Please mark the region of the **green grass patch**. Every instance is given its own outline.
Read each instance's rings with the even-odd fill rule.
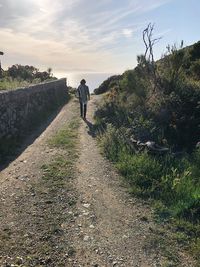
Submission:
[[[0,90],[12,90],[17,88],[26,87],[30,85],[30,83],[26,81],[23,81],[15,79],[3,78],[5,79],[1,79],[0,82]]]
[[[48,141],[48,144],[52,147],[54,147],[64,149],[73,149],[76,147],[77,139],[77,134],[78,136],[77,130],[79,127],[80,123],[78,120],[74,119],[70,124],[62,129],[54,136]]]
[[[49,164],[46,164],[42,166],[43,174],[43,180],[50,182],[56,186],[62,186],[65,179],[67,178],[71,178],[72,174],[72,169],[73,165],[72,161],[71,161],[60,156],[56,158],[55,158],[53,162]]]
[[[51,163],[42,165],[43,175],[43,181],[52,186],[51,190],[55,190],[57,187],[61,187],[64,185],[65,181],[73,177],[74,171],[74,163],[77,156],[77,151],[78,129],[80,124],[78,120],[72,120],[68,125],[61,129],[52,137],[48,141],[49,146],[52,148],[61,148],[61,151],[57,151],[57,155]]]

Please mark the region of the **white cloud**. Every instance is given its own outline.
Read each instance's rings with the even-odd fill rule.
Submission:
[[[4,1],[0,0],[0,16],[5,13],[4,23],[0,18],[0,29],[1,49],[7,51],[7,56],[12,55],[19,58],[19,64],[21,59],[25,59],[36,62],[42,66],[46,65],[62,69],[67,68],[76,69],[107,70],[115,69],[119,66],[120,62],[116,63],[116,55],[112,52],[112,48],[121,49],[120,42],[123,42],[124,36],[130,39],[141,26],[138,22],[134,24],[134,19],[133,15],[138,15],[151,9],[156,8],[168,0],[125,0],[121,2],[116,2],[116,0],[102,0],[96,3],[92,0],[59,0],[55,1],[49,0],[11,0]],[[6,15],[9,15],[7,20]]]
[[[123,29],[123,31],[122,32],[125,37],[130,38],[133,36],[133,30],[131,29]]]
[[[107,59],[109,63],[107,65],[107,70],[112,67],[112,63],[113,59],[111,54],[105,52],[97,53],[99,52],[82,53],[74,48],[69,48],[64,44],[60,42],[53,41],[47,40],[38,40],[32,37],[27,34],[22,33],[17,35],[12,30],[8,29],[0,29],[0,35],[2,38],[1,45],[1,49],[5,52],[4,65],[6,61],[6,57],[9,57],[10,55],[14,55],[19,58],[19,63],[21,59],[22,60],[28,59],[30,65],[33,62],[38,62],[38,66],[39,65],[43,67],[47,66],[51,66],[55,69],[63,70],[61,69],[85,70],[83,69],[101,71],[105,66],[105,59]]]

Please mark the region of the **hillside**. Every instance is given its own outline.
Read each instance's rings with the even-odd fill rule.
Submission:
[[[200,41],[192,45],[179,49],[179,54],[183,53],[184,55],[184,62],[182,65],[182,70],[184,70],[185,74],[191,78],[199,82],[200,78]],[[128,71],[127,71],[120,75],[114,75],[105,80],[99,87],[94,90],[94,93],[98,95],[106,92],[110,90],[115,85],[125,76]],[[167,52],[162,58],[157,61],[157,65],[161,65],[163,69],[164,68],[166,61],[166,59],[171,55],[168,55],[169,50]],[[131,72],[135,70],[134,69],[129,71]],[[175,47],[173,48],[177,50]]]
[[[156,212],[163,218],[175,226],[177,230],[177,235],[184,234],[190,245],[190,249],[199,257],[200,241],[198,237],[200,232],[200,173],[199,169],[200,161],[200,151],[199,146],[200,134],[200,41],[191,46],[179,49],[175,46],[168,47],[166,55],[160,60],[156,62],[149,60],[143,55],[138,56],[138,64],[135,69],[124,72],[119,82],[112,86],[110,82],[104,91],[107,91],[99,108],[96,112],[96,123],[100,133],[101,145],[105,154],[115,165],[128,182],[131,192],[135,195],[153,201]]]
[[[200,112],[199,107],[200,69],[200,42],[182,49],[178,49],[174,46],[168,48],[168,53],[160,60],[156,62],[155,77],[152,73],[150,62],[143,62],[142,56],[138,56],[138,64],[135,69],[126,71],[121,75],[110,77],[105,81],[95,90],[95,94],[100,94],[108,91],[107,100],[99,113],[106,111],[106,104],[108,107],[112,104],[113,108],[107,112],[106,120],[116,125],[121,125],[125,124],[129,121],[133,122],[133,113],[137,112],[137,116],[144,115],[144,120],[148,119],[149,123],[151,122],[152,128],[141,130],[140,133],[133,132],[136,138],[143,141],[151,139],[160,142],[165,141],[172,148],[176,150],[184,150],[191,151],[199,140],[199,116]],[[113,113],[117,112],[122,115],[116,116]],[[96,116],[101,117],[101,113]],[[118,106],[115,106],[116,102]],[[140,109],[138,113],[137,109]]]

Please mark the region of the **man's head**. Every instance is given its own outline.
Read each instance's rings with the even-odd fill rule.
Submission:
[[[86,84],[86,80],[84,79],[83,79],[79,82],[83,85]]]

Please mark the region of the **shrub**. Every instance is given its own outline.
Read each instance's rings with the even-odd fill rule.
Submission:
[[[199,176],[200,172],[198,168],[200,161],[200,153],[198,149],[194,154],[193,158],[189,160],[186,154],[182,159],[173,158],[175,157],[170,155],[162,156],[154,156],[150,155],[146,152],[139,153],[135,153],[128,147],[120,134],[123,129],[115,129],[112,125],[108,125],[107,130],[100,138],[102,147],[104,152],[109,159],[115,163],[120,172],[130,184],[131,191],[143,197],[159,200],[168,208],[170,214],[178,218],[182,218],[197,223],[200,219],[200,210],[199,206],[200,202],[200,189]]]

